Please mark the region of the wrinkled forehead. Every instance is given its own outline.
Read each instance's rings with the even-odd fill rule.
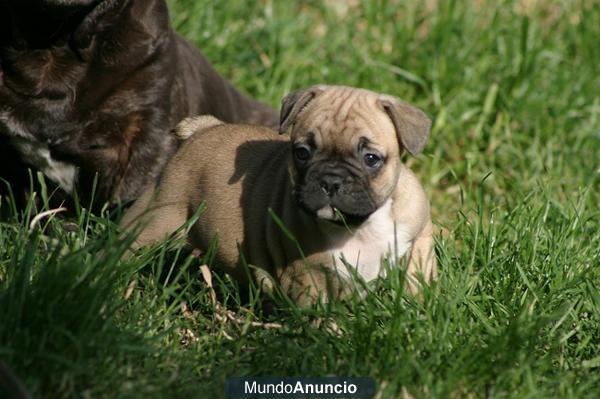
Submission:
[[[292,132],[292,140],[308,136],[314,136],[318,146],[319,141],[324,141],[342,146],[355,146],[362,137],[375,144],[395,136],[394,126],[389,118],[378,104],[378,94],[365,90],[342,88],[344,89],[327,90],[319,95],[300,112]]]

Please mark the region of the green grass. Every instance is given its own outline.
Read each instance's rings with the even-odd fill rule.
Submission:
[[[280,330],[251,326],[249,316],[239,309],[242,324],[220,319],[201,280],[197,262],[171,245],[148,249],[130,260],[118,261],[128,244],[118,239],[115,225],[103,215],[79,214],[74,231],[66,231],[55,218],[46,219],[30,232],[28,213],[0,223],[0,357],[21,379],[35,397],[150,397],[223,397],[224,378],[238,375],[371,376],[377,381],[379,398],[395,398],[407,391],[415,397],[566,398],[597,397],[600,390],[600,74],[600,3],[590,0],[555,2],[366,1],[216,1],[170,0],[174,27],[200,47],[221,73],[245,91],[277,107],[285,92],[317,83],[346,84],[394,94],[423,108],[435,120],[431,139],[422,157],[408,161],[421,179],[431,199],[436,230],[440,277],[419,302],[401,292],[401,271],[376,284],[366,298],[304,311],[293,308],[278,316]],[[236,290],[225,280],[217,287],[226,302],[236,304]],[[341,335],[314,323],[317,317],[329,317],[338,325]]]

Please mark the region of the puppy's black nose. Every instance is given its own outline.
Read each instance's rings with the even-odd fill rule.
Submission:
[[[327,194],[331,197],[335,195],[339,190],[342,184],[342,177],[335,175],[329,174],[321,177],[320,182],[321,189]]]

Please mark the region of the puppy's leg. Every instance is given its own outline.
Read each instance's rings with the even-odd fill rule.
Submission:
[[[351,293],[351,286],[345,283],[341,277],[334,271],[324,266],[310,263],[302,260],[294,262],[286,267],[281,273],[279,280],[282,288],[297,305],[301,307],[307,307],[315,304],[319,301],[326,302],[336,298],[340,299],[343,298]]]
[[[437,278],[437,262],[434,247],[434,242],[432,234],[433,228],[430,220],[415,240],[411,249],[408,262],[406,277],[406,287],[411,294],[416,295],[420,291],[421,285],[418,280],[417,276],[422,275],[424,281],[428,282]]]
[[[186,202],[181,200],[171,200],[162,196],[153,186],[147,189],[143,194],[131,207],[125,214],[120,224],[121,228],[138,234],[136,239],[131,248],[134,249],[159,242],[165,239],[185,223],[187,219]]]

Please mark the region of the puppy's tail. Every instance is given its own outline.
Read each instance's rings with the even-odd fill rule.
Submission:
[[[179,122],[172,132],[179,140],[186,140],[195,133],[201,131],[220,125],[225,123],[212,115],[202,115],[198,116],[186,118]]]

